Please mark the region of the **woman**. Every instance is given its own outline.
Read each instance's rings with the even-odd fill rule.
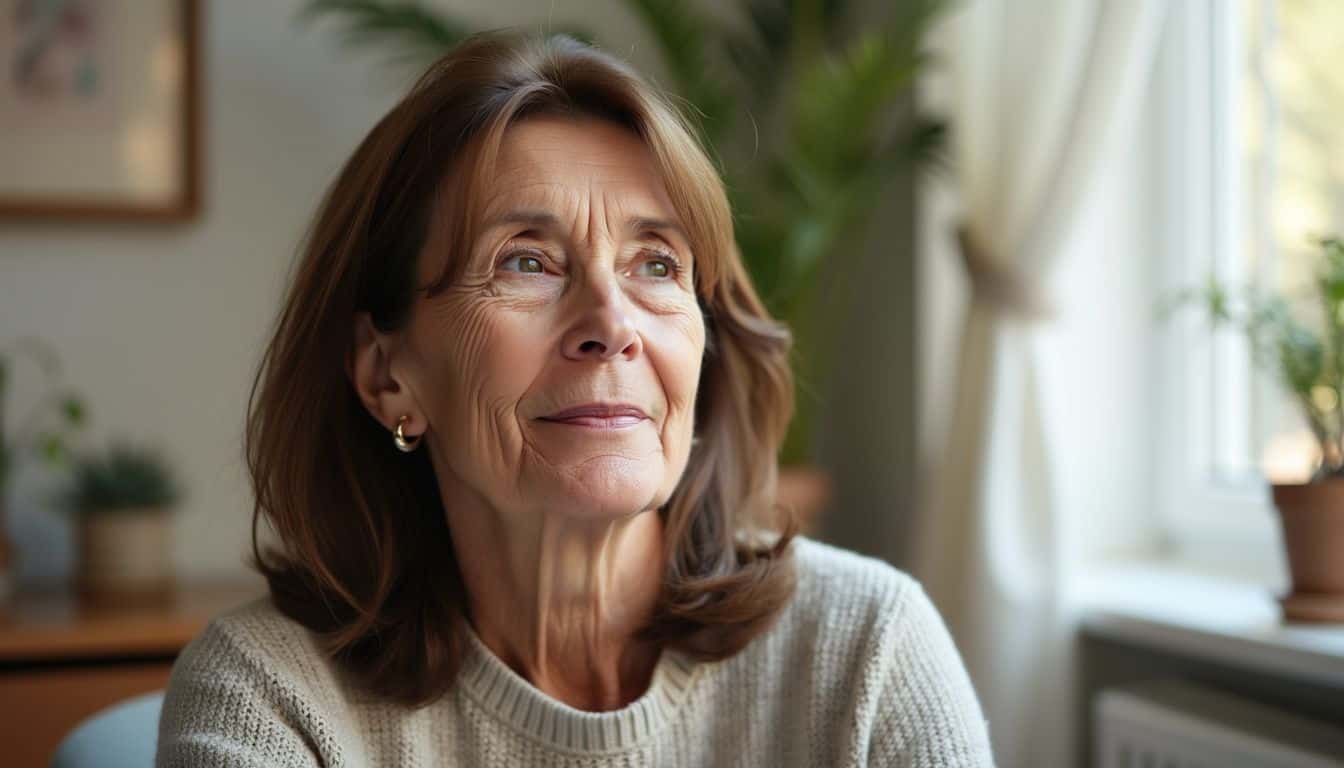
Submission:
[[[915,581],[878,561],[826,546],[774,526],[775,456],[793,406],[788,333],[763,310],[735,251],[730,212],[720,178],[681,117],[627,65],[571,39],[475,36],[432,67],[360,145],[324,199],[252,392],[246,449],[255,490],[253,555],[271,596],[220,617],[182,653],[173,671],[160,728],[158,765],[988,766],[987,731],[971,687],[942,622]],[[272,547],[257,541],[258,518],[273,530]]]

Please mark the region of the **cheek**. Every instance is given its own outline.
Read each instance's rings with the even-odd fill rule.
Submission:
[[[668,405],[668,419],[665,425],[665,438],[688,443],[693,430],[694,410],[705,342],[704,323],[698,307],[662,317],[652,323],[650,347]]]
[[[427,382],[436,394],[443,414],[456,423],[454,431],[470,429],[470,442],[477,445],[510,443],[517,439],[506,432],[516,432],[515,406],[544,363],[544,341],[536,337],[536,324],[500,305],[499,299],[475,297],[445,301],[434,308],[429,319],[430,331],[439,341],[430,343],[441,352],[439,365],[434,366],[434,380]]]

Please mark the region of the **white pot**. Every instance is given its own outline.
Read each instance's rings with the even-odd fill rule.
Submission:
[[[78,582],[82,591],[95,593],[149,592],[168,588],[172,581],[171,547],[172,517],[166,510],[158,508],[83,513],[79,518],[78,529],[79,561]]]

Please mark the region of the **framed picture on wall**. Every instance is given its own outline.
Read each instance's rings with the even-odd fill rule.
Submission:
[[[0,217],[8,219],[71,219],[182,220],[194,217],[200,207],[199,0],[0,0]]]

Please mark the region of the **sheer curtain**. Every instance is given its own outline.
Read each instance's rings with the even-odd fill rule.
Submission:
[[[953,155],[962,224],[956,236],[972,292],[961,326],[959,357],[948,425],[935,480],[919,521],[914,568],[952,629],[984,705],[1000,768],[1071,765],[1070,631],[1060,600],[1065,571],[1060,553],[1060,509],[1057,504],[1045,410],[1041,408],[1038,327],[1050,319],[1049,298],[1043,295],[1053,267],[1069,257],[1068,238],[1105,157],[1125,149],[1117,145],[1118,128],[1133,119],[1157,49],[1163,0],[969,0],[952,21]]]

